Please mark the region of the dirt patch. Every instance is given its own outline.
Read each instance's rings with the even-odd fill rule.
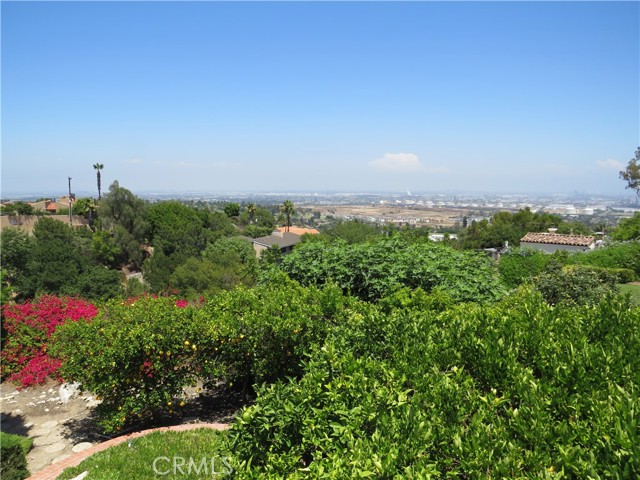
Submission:
[[[0,387],[0,426],[2,431],[27,436],[34,439],[34,445],[27,457],[29,469],[32,474],[51,464],[67,458],[73,453],[110,439],[113,437],[103,435],[97,424],[94,408],[100,403],[90,392],[77,392],[67,399],[68,390],[60,390],[61,385],[52,380],[43,385],[19,390],[14,385],[4,382]],[[150,422],[134,425],[118,434],[121,435],[154,427],[196,423],[228,423],[232,421],[237,411],[248,402],[242,394],[222,384],[213,390],[205,391],[196,396],[194,389],[189,391],[190,399],[179,414],[159,417]]]

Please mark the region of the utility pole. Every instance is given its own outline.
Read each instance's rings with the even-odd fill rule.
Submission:
[[[68,177],[69,199],[69,220],[71,227],[72,225],[72,199],[71,186],[71,182],[72,178],[70,177]]]

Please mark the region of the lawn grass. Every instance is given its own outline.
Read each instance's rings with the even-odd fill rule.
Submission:
[[[631,297],[632,302],[636,305],[640,305],[640,285],[636,284],[619,284],[618,286],[620,290],[623,294],[629,293]]]
[[[161,478],[172,479],[225,478],[231,469],[225,462],[230,456],[225,432],[207,428],[178,432],[155,432],[133,439],[130,447],[126,442],[97,453],[86,459],[77,466],[66,469],[58,478],[60,480],[71,479],[86,471],[90,472],[84,480],[128,480]]]

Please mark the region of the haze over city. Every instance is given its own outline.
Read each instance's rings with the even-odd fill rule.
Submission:
[[[618,176],[640,143],[640,4],[636,2],[428,2],[414,3],[264,2],[252,3],[194,2],[2,2],[2,194],[66,191],[68,177],[73,177],[74,191],[95,191],[94,162],[102,163],[104,189],[114,180],[133,191],[388,191],[587,192],[599,194],[630,194]]]

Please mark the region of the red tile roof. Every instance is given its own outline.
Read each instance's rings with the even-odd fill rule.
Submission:
[[[550,244],[567,245],[588,247],[595,242],[594,236],[575,235],[551,233],[527,233],[520,241],[524,242],[546,244]]]

